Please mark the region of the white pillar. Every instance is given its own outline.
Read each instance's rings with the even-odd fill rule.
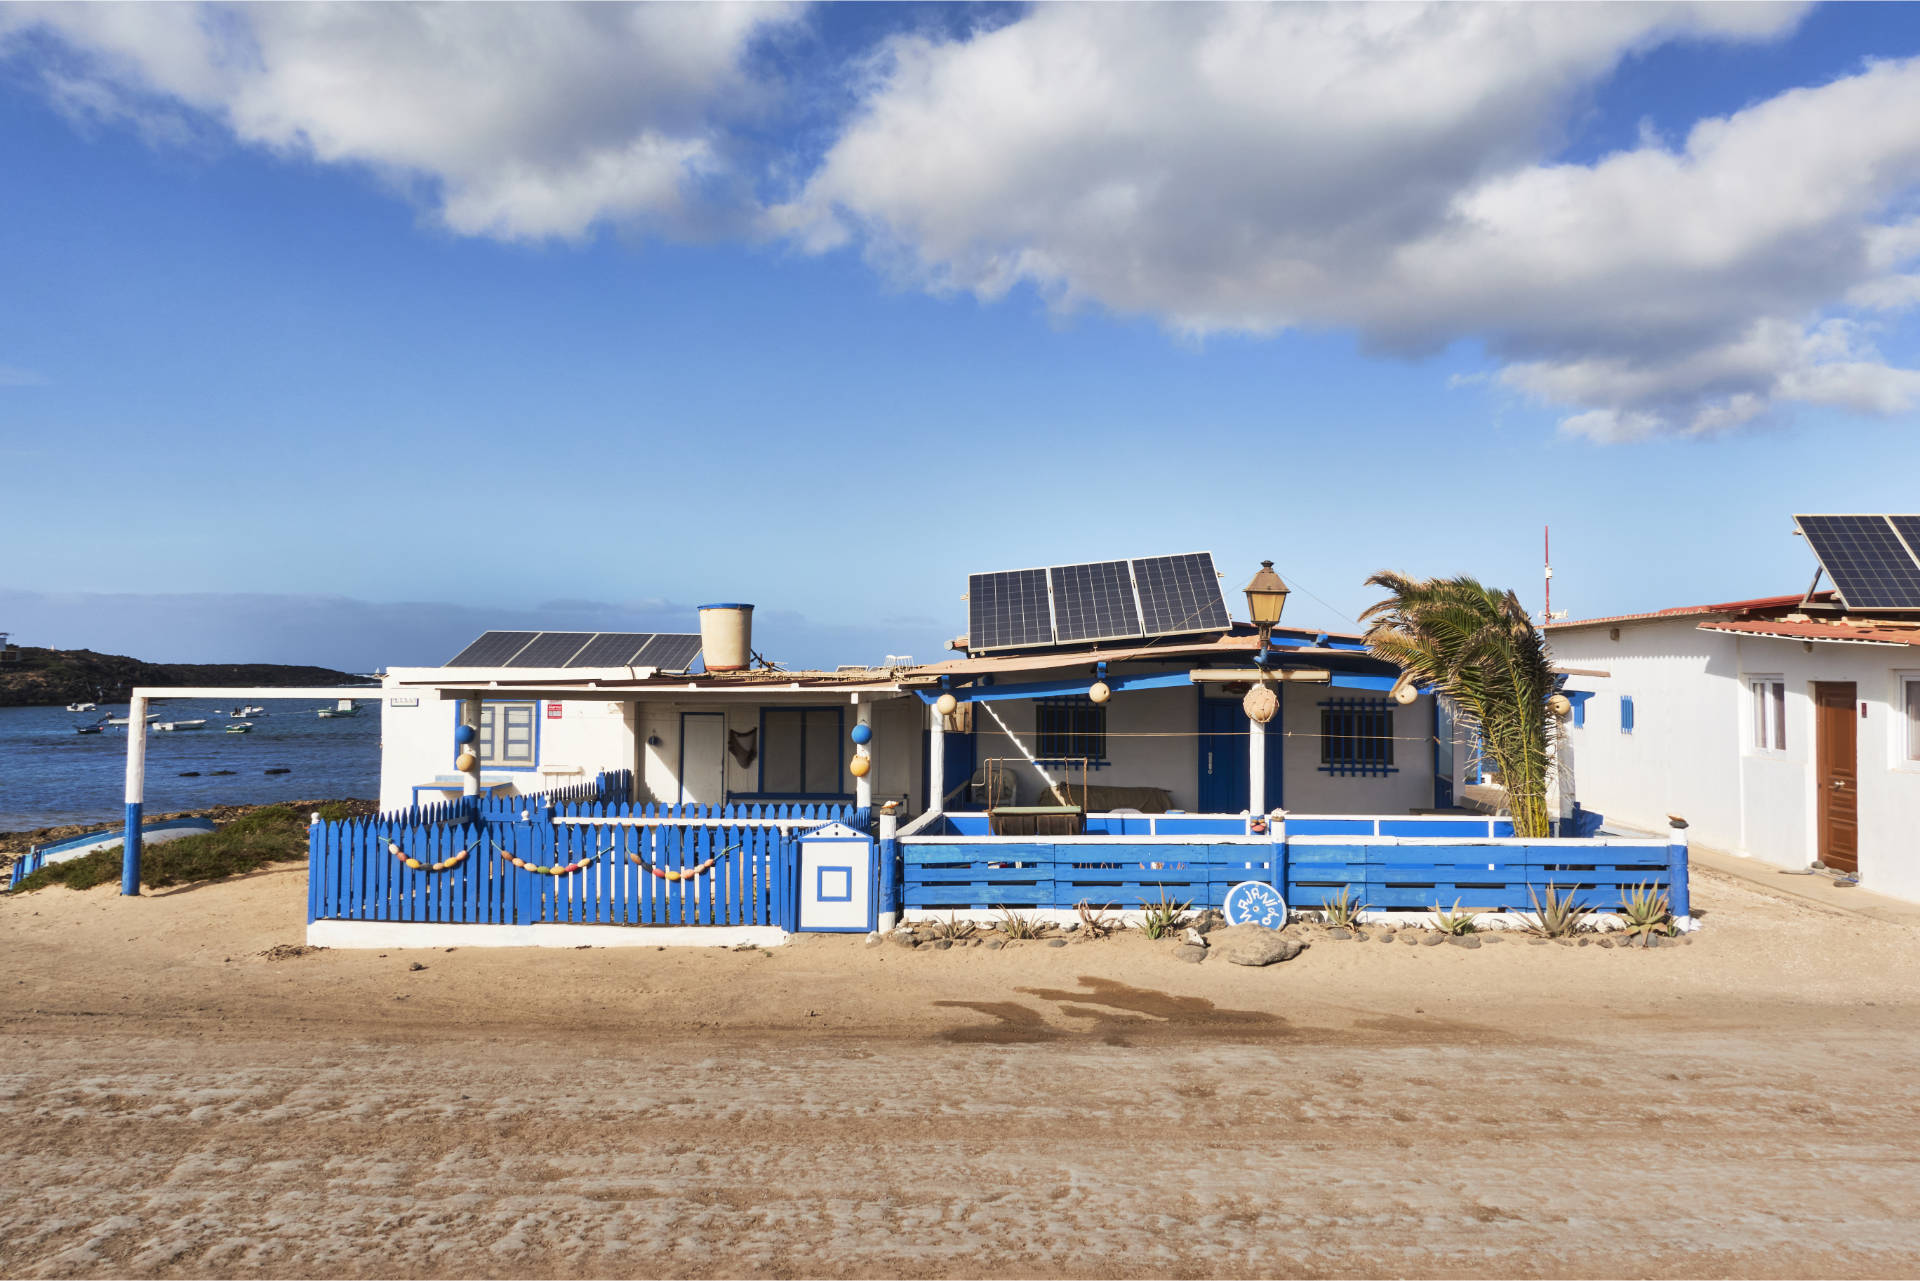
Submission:
[[[928,742],[929,757],[927,764],[928,790],[929,794],[926,799],[927,812],[943,812],[946,789],[944,773],[944,718],[937,709],[929,706],[928,711],[933,716]]]
[[[856,808],[872,809],[872,785],[871,760],[869,760],[869,772],[855,779]],[[859,693],[851,696],[856,702],[856,725],[867,727],[871,733],[871,720],[872,704],[861,700]],[[855,755],[871,757],[870,744],[860,744],[855,747]]]
[[[1266,723],[1249,718],[1249,814],[1262,816],[1266,811],[1265,783],[1266,773]]]
[[[125,775],[125,825],[123,835],[123,895],[139,895],[142,814],[144,797],[147,698],[136,694],[131,696],[128,723],[128,751]]]
[[[474,736],[468,744],[456,748],[456,753],[470,750],[474,758],[472,767],[463,772],[462,787],[464,797],[475,797],[479,795],[481,765],[479,757],[480,741],[478,736],[480,724],[480,701],[476,699],[461,699],[458,704],[457,723],[473,728]],[[496,726],[496,732],[500,731],[502,727]]]

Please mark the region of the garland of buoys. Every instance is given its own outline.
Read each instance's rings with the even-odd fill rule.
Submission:
[[[635,851],[628,851],[628,857],[631,862],[644,868],[655,877],[671,882],[690,879],[712,869],[720,858],[741,848],[737,845],[726,849],[691,868],[681,869],[664,869],[643,858]]]
[[[388,846],[392,855],[403,862],[410,869],[431,872],[438,872],[450,869],[466,859],[477,845],[471,845],[449,858],[440,862],[426,863],[409,855],[396,843],[389,841]]]
[[[564,865],[541,865],[522,860],[495,842],[495,848],[503,859],[519,869],[529,872],[557,877],[570,874],[583,869],[595,862],[603,851],[597,851],[583,859]]]

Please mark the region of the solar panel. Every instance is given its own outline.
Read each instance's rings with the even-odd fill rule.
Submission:
[[[540,633],[529,631],[489,631],[484,633],[445,665],[451,667],[481,667],[502,666]]]
[[[568,662],[596,634],[579,632],[543,632],[510,659],[505,666],[520,668],[557,668],[566,666]]]
[[[1046,569],[1029,569],[968,576],[969,647],[984,649],[997,649],[1052,645],[1053,629]]]
[[[1920,517],[1873,515],[1799,515],[1794,518],[1848,609],[1920,610],[1920,561],[1900,535],[1920,523]]]
[[[656,634],[632,660],[632,665],[679,671],[687,669],[700,652],[702,640],[699,634]]]
[[[1148,637],[1207,631],[1225,631],[1231,626],[1210,552],[1134,560],[1133,565],[1144,631]]]
[[[1122,560],[1057,567],[1050,570],[1055,621],[1055,639],[1059,644],[1139,637],[1142,631],[1129,563]]]
[[[652,638],[653,634],[641,633],[598,633],[565,665],[570,668],[629,666],[631,660]]]
[[[1187,555],[1088,563],[969,576],[968,649],[974,652],[1224,631],[1231,627],[1210,552]]]

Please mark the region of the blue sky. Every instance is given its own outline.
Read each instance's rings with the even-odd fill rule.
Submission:
[[[1296,585],[1288,620],[1350,626],[1373,569],[1476,574],[1539,600],[1541,526],[1554,527],[1555,605],[1585,616],[1803,588],[1814,565],[1789,525],[1793,511],[1914,510],[1920,387],[1920,8],[1884,7],[1370,11],[1300,9],[1032,9],[524,10],[0,9],[0,245],[0,468],[14,552],[0,573],[0,625],[19,640],[186,660],[437,663],[483,625],[688,627],[701,600],[759,603],[761,649],[795,664],[933,657],[963,626],[968,571],[1210,548],[1236,590],[1266,556]]]

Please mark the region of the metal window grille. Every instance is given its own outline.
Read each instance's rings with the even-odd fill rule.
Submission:
[[[1385,699],[1339,698],[1321,702],[1321,772],[1342,776],[1382,776],[1394,773],[1393,704]]]
[[[1085,696],[1036,699],[1036,753],[1039,758],[1052,760],[1084,758],[1091,762],[1106,760],[1107,732],[1106,706],[1094,704]]]

